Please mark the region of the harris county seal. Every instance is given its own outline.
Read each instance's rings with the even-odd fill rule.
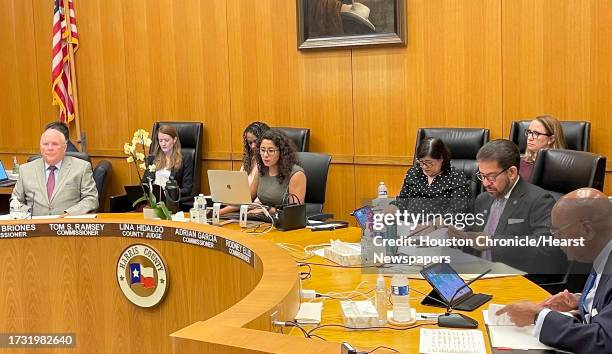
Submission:
[[[164,260],[154,248],[144,244],[134,244],[127,247],[121,254],[117,262],[116,273],[119,285],[123,293],[129,301],[138,306],[145,308],[156,306],[162,301],[168,288],[168,272]]]

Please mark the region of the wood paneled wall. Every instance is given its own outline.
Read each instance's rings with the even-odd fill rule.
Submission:
[[[155,120],[204,121],[204,168],[238,168],[241,152],[241,131],[252,120],[263,120],[274,126],[311,127],[311,150],[333,155],[326,209],[342,219],[365,198],[374,196],[378,182],[384,179],[392,194],[397,193],[410,162],[417,128],[427,126],[488,127],[493,138],[507,137],[511,121],[548,113],[564,120],[591,120],[593,151],[612,158],[612,40],[612,2],[604,0],[408,0],[408,46],[298,51],[296,41],[296,7],[294,1],[188,0],[183,1],[159,0],[75,0],[81,43],[77,56],[78,85],[83,129],[87,135],[88,149],[96,161],[105,157],[114,164],[109,194],[121,193],[122,185],[135,181],[135,174],[123,160],[121,148],[136,128],[150,128]],[[4,78],[0,82],[0,113],[4,125],[0,137],[0,158],[10,167],[10,157],[17,154],[21,160],[38,149],[38,132],[57,115],[51,103],[50,74],[52,1],[0,0],[0,44],[7,54],[0,56],[0,65]],[[612,194],[612,162],[608,162],[606,193]]]

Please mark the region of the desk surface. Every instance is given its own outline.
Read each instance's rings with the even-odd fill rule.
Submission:
[[[342,328],[323,328],[315,333],[329,342],[318,339],[304,339],[300,331],[294,330],[285,335],[269,332],[270,328],[270,316],[277,311],[283,316],[280,320],[292,319],[297,308],[297,277],[295,265],[287,252],[276,247],[272,243],[280,242],[301,247],[306,245],[328,243],[332,238],[356,243],[361,236],[358,228],[350,228],[327,232],[312,232],[306,229],[287,232],[274,231],[262,236],[248,236],[244,233],[236,232],[238,225],[228,225],[224,229],[188,223],[144,221],[140,214],[100,214],[97,223],[148,223],[171,228],[182,228],[205,231],[238,241],[252,249],[257,260],[253,273],[250,267],[245,268],[244,276],[263,274],[250,292],[237,303],[209,318],[205,316],[200,320],[171,334],[174,339],[172,347],[175,352],[238,353],[339,353],[339,342],[347,341],[363,350],[370,350],[381,345],[394,348],[404,353],[418,353],[419,328],[400,331],[387,329],[375,331],[348,331]],[[303,288],[315,290],[320,293],[351,291],[364,281],[362,293],[374,289],[376,274],[362,274],[361,269],[346,269],[312,266],[312,277],[301,284]],[[475,291],[493,294],[493,302],[502,304],[525,299],[542,300],[549,294],[521,276],[478,280],[472,287]],[[163,241],[155,241],[159,247],[168,247],[168,258],[182,259],[190,253],[195,262],[214,262],[205,266],[211,269],[223,259],[223,254],[211,253],[202,253],[199,259],[194,252],[200,251],[187,244],[182,252]],[[338,300],[325,300],[321,324],[342,324]],[[25,238],[20,240],[6,240],[6,251],[9,256],[18,242],[28,242],[30,246],[38,246],[40,252],[44,252],[44,239],[30,240]],[[419,305],[422,297],[413,290],[411,303],[419,312],[441,312],[440,308],[430,308]],[[411,280],[410,287],[427,294],[431,289],[424,280]],[[107,241],[124,243],[133,241],[108,237],[116,234],[104,236],[90,245],[104,246]],[[487,336],[482,317],[481,308],[468,314],[480,323],[479,329]],[[169,296],[164,306],[180,306],[181,298]],[[224,289],[213,296],[226,298],[236,285],[232,283],[226,295]],[[67,249],[96,251],[84,244]],[[96,223],[93,219],[64,221],[80,223]],[[321,258],[312,257],[309,262],[327,262]],[[45,220],[36,220],[32,223],[47,225]],[[201,275],[212,277],[215,272],[208,272]],[[199,292],[197,286],[186,290]],[[100,262],[107,262],[106,257],[101,257]],[[380,349],[376,353],[391,352]],[[61,222],[56,218],[52,222]],[[117,292],[113,287],[109,291]],[[174,294],[180,294],[176,288]],[[32,292],[24,287],[25,292]],[[127,308],[130,313],[135,310]]]
[[[403,331],[397,331],[388,329],[373,331],[351,331],[341,328],[323,328],[314,332],[328,341],[339,343],[346,341],[355,346],[370,350],[381,345],[391,347],[405,353],[418,353],[419,337],[419,327]],[[370,274],[363,274],[360,269],[333,268],[318,266],[312,266],[311,278],[302,282],[302,288],[307,289],[313,289],[320,293],[352,291],[362,282],[368,282],[361,286],[362,292],[367,292],[375,287],[376,275]],[[536,301],[545,299],[549,294],[541,288],[520,276],[485,279],[475,282],[471,287],[477,292],[492,294],[493,298],[491,302],[504,304],[527,299]],[[359,242],[361,232],[357,227],[327,232],[312,232],[306,229],[284,232],[274,231],[262,236],[253,236],[277,243],[293,244],[302,247],[308,245],[329,243],[330,239],[338,239],[349,242]],[[324,302],[321,324],[343,324],[340,308],[339,301],[329,299]],[[418,312],[442,312],[441,308],[427,307],[419,304],[423,296],[412,290],[411,295],[411,304]],[[479,328],[484,334],[487,347],[490,353],[488,337],[482,315],[482,309],[486,308],[487,304],[472,312],[462,312],[479,321]],[[430,293],[431,287],[423,280],[410,280],[410,287],[423,293]],[[290,336],[303,336],[297,328],[289,331]],[[324,259],[317,257],[312,257],[309,262],[327,263]],[[236,224],[225,227],[234,230],[238,229]],[[392,352],[381,349],[375,353]],[[427,325],[426,328],[436,328],[436,325]],[[389,277],[386,281],[389,289],[390,281]],[[314,341],[322,341],[319,339],[310,339]]]

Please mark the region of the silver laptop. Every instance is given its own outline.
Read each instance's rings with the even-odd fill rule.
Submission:
[[[248,204],[252,203],[247,174],[245,171],[208,170],[209,185],[213,202],[218,202],[226,204],[234,204],[238,205],[243,204]]]

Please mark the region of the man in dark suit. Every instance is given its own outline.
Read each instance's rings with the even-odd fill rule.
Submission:
[[[548,192],[519,178],[520,153],[518,147],[513,142],[499,138],[484,145],[477,154],[478,171],[477,176],[482,182],[485,191],[476,198],[474,205],[474,214],[484,215],[485,225],[472,226],[469,233],[462,233],[450,227],[449,235],[456,237],[468,237],[481,242],[486,239],[513,239],[517,236],[537,240],[539,236],[550,232],[550,212],[554,204],[554,199]],[[564,274],[567,268],[567,259],[559,247],[530,246],[520,247],[489,247],[483,245],[477,248],[483,252],[483,257],[498,262],[504,263],[527,272],[531,279],[539,283],[548,281],[551,277],[533,274]]]
[[[69,152],[77,152],[79,151],[76,147],[70,140],[69,130],[67,124],[59,121],[55,121],[46,125],[45,130],[52,129],[53,129],[57,130],[63,134],[66,140],[67,147],[66,151]]]
[[[534,335],[544,344],[567,351],[578,353],[612,353],[612,256],[612,205],[602,192],[589,188],[583,188],[567,194],[558,201],[552,212],[553,232],[556,239],[568,243],[563,249],[570,260],[593,263],[593,268],[586,283],[582,294],[573,294],[565,290],[540,303],[534,303],[525,301],[507,305],[496,313],[499,315],[507,313],[514,323],[520,327],[536,323]],[[559,312],[575,311],[575,317],[567,316]]]

